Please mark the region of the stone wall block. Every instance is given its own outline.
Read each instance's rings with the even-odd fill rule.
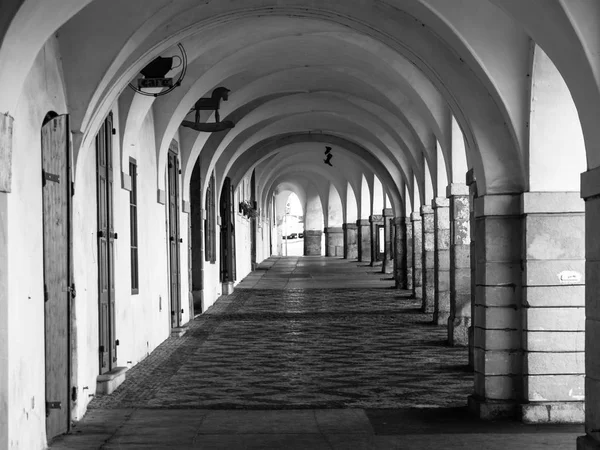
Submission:
[[[474,339],[475,343],[474,347],[486,350],[521,350],[521,334],[520,330],[516,330],[486,329],[475,326],[474,329]]]
[[[474,306],[506,307],[509,308],[517,309],[519,302],[519,290],[512,286],[476,286],[476,300]]]
[[[493,216],[491,217],[480,217],[476,219],[476,234],[478,241],[481,241],[482,245],[476,245],[476,253],[477,263],[485,261],[521,261],[521,250],[520,239],[522,235],[521,218],[513,216]]]
[[[476,372],[475,375],[475,384],[476,388],[475,393],[479,396],[488,400],[517,400],[520,396],[520,376],[504,375],[499,375],[491,376]]]
[[[580,374],[578,375],[528,375],[524,377],[524,386],[526,398],[532,401],[583,401],[585,392],[584,383],[584,375]]]
[[[585,334],[583,331],[579,332],[545,331],[528,331],[523,334],[523,348],[528,351],[547,352],[574,352],[583,351],[585,347]]]
[[[523,287],[524,305],[532,307],[557,307],[561,306],[568,307],[581,307],[585,306],[585,286],[581,285],[567,285],[563,286],[527,286]]]
[[[476,305],[475,310],[475,315],[474,319],[477,324],[483,328],[489,329],[502,329],[506,330],[511,329],[519,329],[518,325],[520,322],[520,312],[517,308],[494,307]]]
[[[585,373],[585,356],[584,352],[527,352],[526,357],[527,361],[524,365],[524,373],[532,375],[544,375],[549,374],[553,375],[560,374],[576,374],[580,375]]]
[[[585,312],[584,308],[523,308],[523,313],[524,317],[523,326],[524,330],[543,331],[580,331],[584,330],[585,322]]]
[[[552,260],[561,259],[570,260],[583,259],[585,252],[585,219],[583,214],[570,213],[572,214],[528,215],[525,220],[525,251],[527,259],[544,260]]]
[[[517,375],[522,373],[522,352],[517,350],[515,351],[488,351],[478,348],[474,348],[474,357],[477,367],[483,368],[483,374],[488,375]]]

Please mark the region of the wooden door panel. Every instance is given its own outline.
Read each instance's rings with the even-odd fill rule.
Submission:
[[[103,124],[96,138],[97,174],[97,205],[98,243],[99,325],[99,370],[101,374],[110,371],[117,360],[115,332],[115,302],[114,259],[113,194],[112,149],[112,115],[109,115]]]
[[[70,212],[69,208],[70,194],[70,174],[68,160],[69,150],[68,115],[55,117],[42,128],[42,156],[43,186],[42,190],[43,216],[44,291],[45,303],[45,380],[47,415],[46,426],[48,440],[69,430],[70,402],[69,394],[70,382],[70,293]]]
[[[170,270],[171,324],[172,327],[179,327],[182,323],[182,315],[180,285],[180,244],[179,217],[179,201],[178,178],[179,173],[178,158],[174,152],[169,151],[168,156],[168,186],[169,190],[168,194],[169,222],[169,230]]]

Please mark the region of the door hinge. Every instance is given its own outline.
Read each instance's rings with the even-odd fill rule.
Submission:
[[[76,290],[74,282],[71,286],[68,286],[63,289],[63,292],[69,292],[71,293],[71,297],[74,298],[76,297]]]
[[[71,196],[74,196],[75,194],[75,184],[73,180],[71,183]]]
[[[77,387],[75,386],[73,386],[71,390],[71,400],[74,402],[76,402],[78,397]]]
[[[99,351],[100,353],[104,353],[105,351],[105,347],[102,345],[99,346]]]
[[[47,286],[48,285],[44,284],[44,302],[48,302],[49,298],[48,289],[47,291]]]
[[[115,340],[115,345],[118,346],[120,345],[120,341],[118,340],[119,339]]]
[[[115,135],[117,134],[116,129],[117,128],[112,128],[112,134]]]
[[[50,402],[46,402],[46,416],[49,416],[50,412],[50,410],[55,409],[62,409],[62,403],[59,401],[54,401]]]
[[[42,171],[42,179],[44,187],[46,185],[46,181],[51,181],[53,182],[60,183],[60,175],[50,173],[43,170]]]

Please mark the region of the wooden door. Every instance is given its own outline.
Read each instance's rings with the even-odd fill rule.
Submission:
[[[174,151],[169,151],[168,156],[168,188],[169,230],[170,266],[170,287],[171,309],[171,327],[177,327],[181,326],[183,309],[181,307],[180,282],[180,247],[179,204],[179,191],[178,186],[179,164],[177,155]]]
[[[48,440],[69,430],[70,418],[70,400],[69,396],[71,371],[70,364],[71,302],[74,291],[71,281],[71,260],[70,247],[71,225],[71,180],[69,142],[69,122],[67,114],[52,119],[42,127],[42,170],[43,238],[45,321],[45,380],[46,428]]]
[[[117,342],[115,338],[115,294],[114,271],[114,240],[118,237],[114,230],[113,209],[113,193],[112,122],[113,118],[111,113],[103,124],[96,138],[97,168],[97,200],[98,246],[99,320],[99,352],[100,374],[108,372],[115,366],[117,359]]]
[[[190,184],[190,205],[191,209],[189,218],[191,231],[190,244],[190,252],[191,288],[195,295],[203,289],[203,265],[204,261],[203,252],[204,241],[203,230],[203,212],[202,189],[200,171],[200,164],[198,159],[195,165],[192,174]],[[196,303],[194,313],[199,313],[203,312],[200,304]]]
[[[230,178],[228,176],[224,182],[220,200],[221,230],[221,282],[234,282],[236,277],[235,256],[235,220],[234,197],[234,193]]]

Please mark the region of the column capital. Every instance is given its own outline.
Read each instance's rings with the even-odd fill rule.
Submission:
[[[406,224],[406,218],[404,217],[394,217],[393,220],[393,224],[397,226],[404,225]]]
[[[384,210],[383,208],[382,215],[384,217],[392,217],[394,216],[392,208],[385,208]]]
[[[446,189],[446,193],[447,197],[458,196],[468,196],[469,194],[469,188],[467,184],[459,183],[453,183],[449,185],[448,185]]]
[[[445,197],[437,197],[432,200],[432,207],[433,209],[442,208],[448,208],[449,206],[449,199]]]
[[[423,205],[420,209],[420,214],[423,215],[429,214],[433,214],[433,208],[427,205]]]
[[[343,229],[357,229],[357,224],[355,223],[344,223],[342,226]]]
[[[587,199],[591,197],[600,196],[600,166],[589,170],[581,174],[581,196],[583,199]]]
[[[383,220],[383,216],[381,215],[371,215],[369,218],[369,222],[373,223],[380,222]]]
[[[525,214],[546,213],[585,213],[585,202],[582,200],[579,192],[526,192],[521,195],[521,213]]]
[[[420,213],[416,212],[412,212],[411,215],[411,221],[413,222],[417,221],[421,221],[421,217]]]
[[[370,224],[370,223],[369,219],[359,219],[356,221],[356,225],[359,226],[366,226]]]
[[[324,230],[325,233],[341,233],[343,232],[343,228],[341,227],[325,227]]]
[[[498,194],[496,195],[485,195],[474,199],[474,205],[475,217],[492,216],[512,216],[521,214],[521,208],[520,201],[521,194]]]

